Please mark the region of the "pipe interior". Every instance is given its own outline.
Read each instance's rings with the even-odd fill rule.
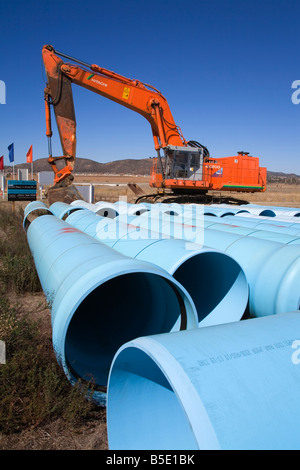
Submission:
[[[76,207],[69,209],[71,210],[66,211],[66,213],[62,216],[62,220],[65,221],[68,217],[70,215],[75,212],[82,210],[82,207],[78,207],[74,206]]]
[[[49,209],[45,208],[46,209],[40,208],[36,209],[34,209],[28,213],[24,219],[23,224],[25,231],[27,232],[28,229],[30,224],[37,218],[44,215],[53,215],[51,211]]]
[[[171,331],[180,316],[185,320],[186,312],[182,299],[173,285],[163,277],[145,272],[125,274],[112,279],[95,288],[82,302],[74,313],[67,330],[65,342],[65,355],[67,364],[74,377],[89,381],[100,387],[106,386],[109,369],[114,355],[119,347],[131,339],[141,336]]]
[[[272,210],[266,209],[264,210],[261,212],[260,212],[259,216],[275,217],[275,213]]]
[[[100,216],[110,218],[112,219],[118,216],[119,215],[117,211],[117,210],[107,207],[102,207],[94,212]]]
[[[226,295],[229,302],[230,300],[231,308],[235,309],[239,306],[241,299],[240,297],[241,293],[241,269],[238,263],[231,258],[221,253],[213,252],[202,253],[192,257],[185,262],[177,269],[173,275],[176,280],[185,287],[191,296],[195,304],[197,310],[199,323],[201,321],[215,309],[219,306]],[[224,317],[226,316],[226,312],[224,312]]]
[[[197,443],[186,414],[172,387],[160,368],[145,352],[136,348],[128,347],[120,352],[113,365],[109,383],[108,406],[108,433],[110,449],[183,449],[198,449]]]

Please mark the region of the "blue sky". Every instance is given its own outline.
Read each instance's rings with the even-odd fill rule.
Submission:
[[[8,144],[15,142],[15,164],[26,162],[26,151],[33,145],[34,159],[48,157],[45,130],[43,91],[45,82],[41,53],[43,44],[52,44],[56,49],[89,63],[94,63],[129,77],[151,84],[160,90],[167,99],[175,121],[181,128],[186,140],[197,140],[208,147],[213,158],[235,155],[238,150],[248,151],[251,155],[260,157],[260,164],[270,170],[300,173],[300,105],[292,104],[292,82],[300,79],[299,44],[300,1],[291,0],[184,0],[147,1],[142,0],[78,1],[60,0],[0,0],[0,23],[1,31],[0,54],[0,79],[6,83],[6,104],[0,104],[0,153],[8,164]],[[77,157],[90,158],[103,163],[123,158],[147,158],[155,155],[150,125],[143,117],[111,101],[77,86],[73,86],[77,128]],[[53,155],[61,155],[61,148],[53,118]]]

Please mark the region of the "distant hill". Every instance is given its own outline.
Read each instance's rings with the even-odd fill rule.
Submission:
[[[151,158],[137,159],[128,159],[118,160],[106,163],[100,163],[91,159],[81,158],[76,158],[75,167],[75,173],[102,174],[122,175],[126,174],[131,175],[150,175],[150,171],[152,167],[153,161]],[[268,183],[300,184],[300,176],[293,173],[273,172],[268,170],[267,175],[267,179]],[[51,169],[46,157],[33,161],[33,168],[35,173],[43,171],[50,171]],[[30,172],[30,163],[24,163],[22,164],[15,165],[15,170],[27,168]],[[12,167],[4,166],[7,170]]]
[[[288,173],[267,171],[267,182],[270,183],[274,183],[295,184],[300,184],[300,176],[296,174],[292,173]]]
[[[152,168],[153,160],[151,159],[127,159],[104,163],[100,163],[90,159],[80,158],[76,158],[75,165],[75,173],[118,174],[150,175],[150,169]],[[34,173],[45,171],[51,171],[51,168],[46,158],[42,158],[34,161],[33,166]],[[31,166],[28,162],[21,164],[15,165],[15,172],[18,169],[28,169],[30,172]],[[12,167],[4,166],[7,170]]]

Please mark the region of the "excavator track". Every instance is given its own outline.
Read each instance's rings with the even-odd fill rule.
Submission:
[[[203,204],[207,205],[212,204],[230,204],[235,205],[248,204],[249,201],[232,197],[227,195],[201,194],[203,195],[197,194],[193,195],[191,194],[185,195],[163,194],[146,194],[137,198],[135,201],[136,204],[149,203],[155,204],[156,203],[165,203],[169,204],[173,203],[184,204]]]

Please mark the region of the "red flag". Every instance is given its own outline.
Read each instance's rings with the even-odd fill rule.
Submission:
[[[4,158],[2,155],[0,158],[0,170],[4,170]]]
[[[31,163],[32,161],[32,145],[31,145],[29,150],[28,151],[26,155],[27,161],[26,159],[27,163]]]

